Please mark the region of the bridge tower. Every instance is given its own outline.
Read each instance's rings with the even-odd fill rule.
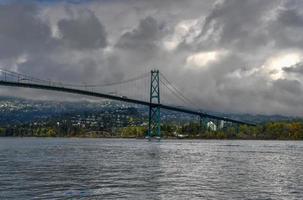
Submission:
[[[160,94],[159,75],[159,70],[151,70],[151,74],[150,91],[150,100],[149,113],[149,117],[148,138],[150,139],[153,137],[157,137],[159,140],[161,136],[160,121],[161,120],[160,113],[160,106],[159,108],[160,100]]]

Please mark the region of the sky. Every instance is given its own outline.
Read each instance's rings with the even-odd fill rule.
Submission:
[[[6,69],[29,74],[38,77],[75,83],[80,82],[94,83],[115,80],[120,80],[157,68],[189,98],[205,110],[225,112],[259,114],[274,115],[303,116],[303,8],[303,1],[299,0],[186,0],[91,0],[87,1],[73,0],[60,1],[40,0],[0,0],[0,67]],[[69,97],[46,92],[0,87],[0,95],[12,95],[30,98],[67,98]]]

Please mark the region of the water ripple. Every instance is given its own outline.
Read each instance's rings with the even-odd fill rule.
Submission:
[[[303,199],[303,142],[293,141],[235,141],[197,140],[164,140],[159,143],[150,143],[143,140],[57,138],[53,139],[33,138],[0,138],[0,199],[126,199],[246,199]]]

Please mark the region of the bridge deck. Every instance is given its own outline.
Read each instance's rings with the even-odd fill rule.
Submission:
[[[114,100],[137,104],[147,106],[152,106],[156,107],[157,106],[163,109],[179,112],[195,115],[202,117],[205,117],[218,120],[222,120],[230,122],[235,123],[252,126],[255,126],[255,124],[223,117],[212,115],[205,113],[188,109],[171,106],[168,105],[158,104],[148,102],[139,100],[116,96],[107,94],[90,91],[83,90],[79,89],[68,88],[49,85],[38,84],[19,82],[4,81],[0,81],[0,85],[6,86],[19,87],[28,88],[39,89],[56,91],[68,93],[78,94],[88,96],[97,97]]]

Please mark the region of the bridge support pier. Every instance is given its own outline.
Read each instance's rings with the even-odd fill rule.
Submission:
[[[160,129],[161,121],[160,110],[160,106],[154,105],[156,104],[160,105],[160,96],[159,77],[159,70],[152,70],[151,73],[151,77],[150,94],[150,98],[149,115],[148,134],[148,139],[152,139],[150,138],[155,137],[158,139],[160,139],[161,135],[161,127]]]
[[[221,129],[220,124],[221,126],[221,122],[218,118],[215,122],[216,127],[216,131],[219,131]]]
[[[203,132],[204,134],[207,129],[207,121],[204,116],[200,115],[199,117],[200,129],[201,134]]]

